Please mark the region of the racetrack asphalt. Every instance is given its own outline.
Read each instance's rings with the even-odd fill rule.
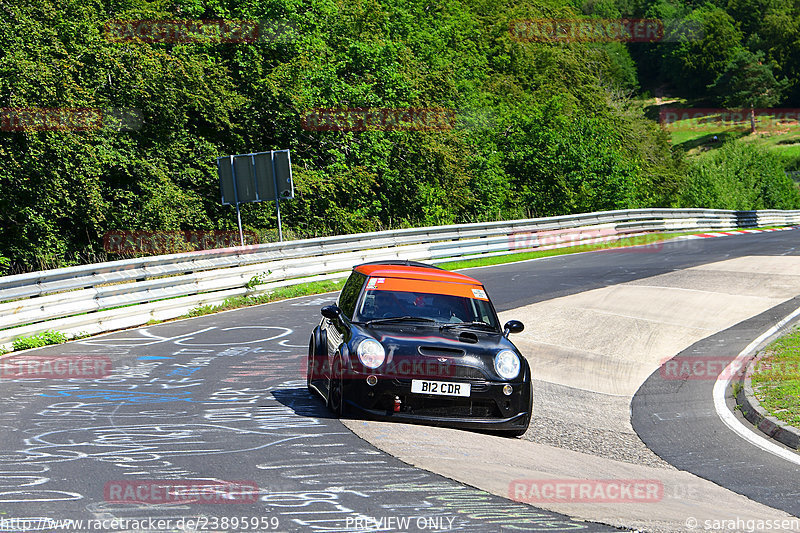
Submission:
[[[800,517],[800,464],[794,464],[759,449],[731,432],[718,416],[709,400],[715,381],[707,379],[665,379],[665,372],[655,371],[634,395],[631,408],[633,428],[649,448],[672,465],[742,494],[753,500],[787,512]],[[754,339],[800,306],[800,296],[776,306],[754,317],[695,343],[676,356],[675,361],[679,363],[685,360],[691,363],[705,357],[731,360]],[[740,417],[745,427],[752,428],[751,424]]]
[[[767,244],[747,238],[741,241],[729,240],[666,243],[663,248],[586,254],[581,265],[570,264],[570,256],[533,261],[528,271],[497,267],[466,271],[486,282],[492,298],[514,286],[513,298],[526,286],[540,284],[534,291],[546,294],[540,302],[506,310],[504,319],[521,318],[529,325],[524,333],[513,337],[533,366],[535,384],[534,422],[526,437],[531,443],[500,462],[502,473],[491,478],[474,473],[466,466],[492,461],[490,450],[505,447],[487,437],[474,437],[482,443],[468,449],[468,458],[460,462],[436,442],[459,442],[459,437],[437,429],[426,430],[376,423],[350,423],[349,427],[374,444],[411,463],[498,494],[506,494],[515,477],[587,479],[599,476],[647,476],[659,479],[669,491],[661,502],[642,505],[602,506],[566,500],[545,503],[544,507],[576,516],[655,531],[685,531],[687,518],[781,519],[790,515],[736,497],[721,487],[748,495],[741,483],[722,483],[722,487],[691,476],[662,470],[668,464],[647,449],[629,425],[629,401],[636,389],[661,362],[698,340],[739,323],[800,293],[800,272],[794,239],[782,237]],[[798,479],[790,463],[788,470],[774,460],[774,496]],[[726,363],[738,353],[738,346],[717,343],[711,357],[718,366],[728,353]],[[708,393],[704,404],[697,399],[692,406],[696,413],[707,408],[714,417],[712,397]],[[574,291],[572,272],[578,269],[580,287],[590,286],[588,291]],[[580,274],[584,268],[601,274],[589,284]],[[709,461],[720,461],[710,448],[704,452]],[[669,444],[675,454],[682,449],[678,440]],[[775,500],[775,507],[790,512],[783,501]],[[715,375],[701,377],[713,387]],[[757,500],[770,507],[772,496]],[[741,440],[738,436],[726,430],[727,438]],[[669,404],[657,406],[669,413]],[[552,447],[562,448],[562,453],[553,453]],[[746,339],[746,344],[762,332]]]
[[[1,379],[0,468],[3,487],[0,496],[0,531],[3,518],[152,518],[209,517],[218,521],[215,531],[244,529],[219,526],[219,519],[233,517],[278,518],[278,530],[363,531],[365,524],[388,524],[391,519],[412,518],[410,531],[423,530],[436,523],[464,531],[547,530],[613,531],[610,527],[568,519],[562,515],[511,501],[412,467],[367,444],[329,416],[319,400],[306,393],[304,376],[307,340],[322,305],[334,299],[334,294],[298,299],[96,337],[31,352],[43,356],[71,354],[108,356],[115,374],[102,380]],[[797,254],[795,231],[668,243],[655,253],[605,252],[565,256],[466,271],[485,283],[499,311],[546,300],[739,256]],[[257,503],[155,505],[151,502],[110,502],[104,493],[111,482],[176,480],[250,480],[259,487]],[[774,507],[782,504],[757,484],[752,498]],[[713,448],[703,448],[704,469],[720,463]],[[796,487],[797,476],[787,479]]]

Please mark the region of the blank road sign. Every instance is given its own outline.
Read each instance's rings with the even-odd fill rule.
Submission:
[[[290,154],[288,150],[283,151],[276,151],[274,164],[275,166],[277,187],[278,195],[282,198],[294,198],[293,184],[291,170],[291,165]]]
[[[226,156],[224,157],[217,158],[217,164],[222,200],[222,205],[228,205],[236,203],[236,195],[235,197],[232,175],[232,170],[230,162],[230,157]]]
[[[247,156],[234,156],[234,169],[236,181],[236,192],[239,203],[256,202],[261,200],[256,193],[255,173],[252,164],[251,157]]]
[[[228,204],[276,200],[276,187],[278,198],[285,199],[294,197],[290,155],[289,150],[236,155],[232,157],[233,161],[233,169],[231,169],[231,156],[221,157],[217,159],[219,179],[223,204]],[[234,173],[236,178],[235,189],[233,181]]]
[[[261,200],[275,200],[274,191],[277,186],[278,197],[282,199],[294,197],[293,186],[291,172],[290,155],[288,150],[260,153],[253,156],[256,174],[256,182]],[[276,171],[273,177],[273,167]]]
[[[261,200],[274,200],[275,196],[274,192],[275,188],[275,184],[272,173],[272,155],[268,152],[258,154],[253,156],[255,167],[255,173],[257,185],[261,196]]]

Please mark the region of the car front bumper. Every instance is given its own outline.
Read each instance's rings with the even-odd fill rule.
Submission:
[[[373,386],[368,385],[365,374],[345,381],[345,397],[348,407],[375,418],[405,422],[429,424],[470,429],[505,430],[516,430],[526,427],[531,417],[531,385],[529,381],[505,382],[452,380],[443,380],[455,383],[470,383],[471,389],[469,397],[448,396],[417,393],[411,393],[411,379],[382,378],[378,375],[378,382]],[[508,384],[514,389],[510,395],[504,394],[503,389]]]

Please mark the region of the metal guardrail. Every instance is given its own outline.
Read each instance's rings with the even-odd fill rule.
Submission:
[[[435,263],[470,256],[500,255],[540,248],[612,240],[635,233],[660,231],[717,230],[763,226],[800,224],[800,211],[732,211],[697,209],[641,209],[602,212],[520,220],[404,229],[148,257],[0,277],[0,346],[9,347],[14,339],[52,330],[71,336],[98,333],[180,316],[201,305],[219,304],[229,297],[262,293],[275,288],[304,282],[344,277],[355,264],[380,259],[410,259]],[[260,284],[248,288],[254,276],[259,276]]]

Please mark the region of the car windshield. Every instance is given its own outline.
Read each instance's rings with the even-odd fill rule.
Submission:
[[[433,320],[438,324],[470,324],[478,327],[481,323],[486,324],[493,329],[498,329],[497,318],[491,306],[487,300],[460,296],[419,292],[368,289],[361,300],[357,315],[357,320],[362,321],[378,320],[395,317],[410,317]]]

